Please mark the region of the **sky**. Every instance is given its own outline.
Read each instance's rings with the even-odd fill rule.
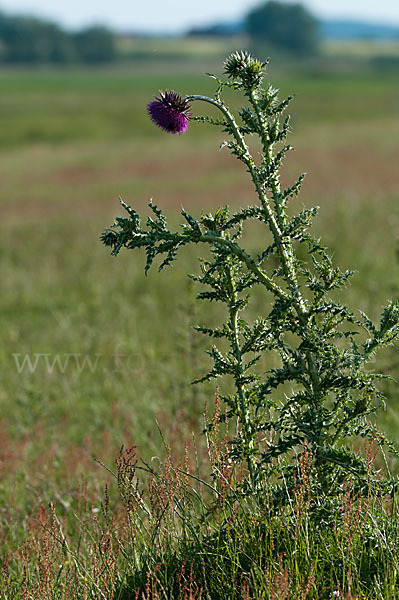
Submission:
[[[32,14],[55,21],[68,28],[74,29],[95,23],[100,23],[124,31],[182,33],[191,27],[211,24],[220,21],[238,21],[249,9],[260,4],[260,0],[198,0],[194,2],[185,0],[66,0],[0,0],[0,7],[3,12]],[[318,18],[342,18],[390,24],[399,26],[399,0],[301,0]]]

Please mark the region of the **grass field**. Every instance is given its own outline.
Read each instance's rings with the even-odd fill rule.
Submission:
[[[99,242],[99,234],[120,212],[118,196],[143,211],[151,196],[175,220],[182,204],[195,215],[203,207],[248,205],[253,194],[244,171],[226,151],[217,151],[222,138],[207,126],[193,123],[185,137],[168,137],[153,126],[146,116],[145,105],[159,89],[175,89],[182,93],[212,93],[212,80],[168,65],[93,71],[0,71],[0,131],[1,288],[0,305],[0,439],[0,499],[3,549],[13,555],[30,530],[32,515],[52,500],[66,515],[75,501],[81,474],[88,480],[93,506],[99,503],[108,472],[93,461],[93,456],[111,466],[121,444],[138,445],[140,454],[148,459],[165,453],[155,421],[179,454],[183,440],[200,431],[205,398],[213,402],[214,385],[196,389],[187,384],[207,366],[204,343],[189,327],[214,316],[194,303],[195,291],[184,274],[196,270],[196,256],[190,252],[170,271],[143,277],[144,257],[123,254],[115,261]],[[346,294],[349,302],[376,317],[384,300],[398,294],[399,184],[397,161],[399,146],[399,94],[395,74],[364,73],[326,76],[302,75],[288,77],[276,71],[272,82],[284,93],[297,94],[291,109],[294,152],[287,157],[283,175],[287,183],[303,170],[308,173],[298,204],[322,206],[315,228],[334,253],[338,265],[359,270]],[[392,383],[381,424],[398,442],[399,394]],[[34,361],[40,353],[34,372],[18,363],[27,354]],[[381,358],[384,365],[397,362],[394,352]],[[62,363],[47,369],[58,354]],[[253,238],[247,242],[255,248],[259,242]]]

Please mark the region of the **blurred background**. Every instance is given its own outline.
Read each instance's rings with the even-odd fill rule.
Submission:
[[[289,184],[303,171],[307,172],[303,190],[292,210],[316,204],[322,208],[314,225],[340,267],[359,270],[344,294],[350,305],[377,317],[386,298],[398,296],[399,180],[399,4],[393,0],[308,1],[298,4],[236,0],[194,3],[173,0],[168,2],[89,1],[3,0],[0,5],[0,417],[0,503],[8,508],[0,514],[10,539],[20,534],[11,525],[39,504],[60,497],[66,503],[80,474],[84,473],[93,489],[101,487],[105,472],[93,460],[93,455],[111,465],[122,443],[138,445],[143,457],[163,454],[156,420],[172,445],[200,430],[204,400],[213,401],[215,386],[198,388],[187,385],[208,366],[205,341],[190,328],[218,317],[211,307],[198,307],[186,273],[197,270],[196,252],[186,252],[172,269],[143,278],[144,255],[123,253],[117,260],[99,243],[99,235],[120,213],[119,196],[145,214],[150,197],[176,222],[181,205],[197,216],[202,208],[253,203],[253,191],[244,169],[220,145],[224,136],[207,125],[192,123],[186,136],[169,136],[156,128],[146,116],[146,105],[160,89],[173,89],[181,93],[213,94],[215,82],[203,73],[223,74],[223,59],[234,49],[248,48],[262,58],[271,57],[268,80],[285,95],[293,93],[291,143],[296,149],[286,157],[282,178]],[[379,425],[399,441],[398,391],[395,383],[385,383],[388,400]],[[393,349],[380,358],[379,368],[399,375],[397,352]],[[244,241],[252,251],[264,246],[264,240],[253,238]],[[233,107],[239,107],[241,98],[233,98]]]

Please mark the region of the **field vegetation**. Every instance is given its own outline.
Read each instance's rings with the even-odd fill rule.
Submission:
[[[345,512],[346,532],[322,544],[297,510],[274,523],[256,507],[241,505],[236,512],[223,503],[223,490],[218,489],[222,518],[204,526],[206,489],[182,477],[178,464],[205,478],[223,442],[200,437],[205,403],[212,414],[216,385],[189,386],[209,366],[205,342],[189,326],[217,317],[216,309],[197,306],[194,285],[184,274],[196,270],[196,252],[190,250],[167,275],[153,272],[146,281],[143,271],[145,257],[122,255],[116,260],[105,252],[97,237],[119,209],[118,196],[144,213],[150,198],[176,218],[182,205],[197,217],[199,208],[251,204],[252,190],[245,173],[226,151],[215,152],[223,137],[211,129],[193,122],[184,137],[162,135],[149,121],[144,106],[160,88],[187,93],[213,93],[213,84],[200,72],[219,69],[214,59],[201,52],[194,69],[188,60],[141,61],[97,70],[4,69],[0,73],[1,294],[0,299],[0,471],[0,542],[4,559],[0,598],[187,598],[332,598],[333,590],[348,598],[396,598],[397,534],[383,506],[351,504],[349,488]],[[318,63],[296,70],[278,62],[270,71],[283,96],[293,91],[291,143],[295,148],[284,169],[284,181],[291,182],[302,171],[308,172],[298,204],[322,207],[314,226],[340,267],[359,270],[344,293],[347,303],[376,317],[388,297],[398,297],[399,183],[397,169],[399,127],[397,78],[394,71],[362,68],[342,73],[335,67],[325,74]],[[127,483],[137,475],[133,451],[119,453],[121,446],[136,447],[135,453],[162,474],[156,480],[151,472],[143,475],[151,483],[146,509]],[[396,383],[381,383],[387,394],[386,410],[380,414],[378,426],[398,443],[399,397]],[[361,556],[365,535],[374,528],[376,538],[396,540]],[[392,348],[379,358],[381,368],[399,376],[397,354]],[[205,537],[215,561],[191,565]],[[177,498],[185,517],[178,526],[168,497]],[[362,584],[370,572],[381,575],[380,588]],[[298,489],[297,506],[306,500],[306,489]],[[255,251],[262,243],[253,236],[247,242]],[[387,556],[392,557],[392,570],[383,575]],[[360,450],[373,459],[373,447]],[[251,564],[251,547],[260,560]],[[166,516],[160,527],[159,512],[164,509]],[[294,538],[296,553],[287,554]],[[370,516],[358,523],[361,511]],[[120,474],[116,480],[106,467]]]

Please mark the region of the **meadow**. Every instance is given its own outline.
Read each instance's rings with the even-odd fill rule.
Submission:
[[[205,400],[212,406],[216,385],[192,386],[188,384],[207,367],[206,343],[189,327],[214,316],[195,303],[195,287],[184,275],[197,269],[197,254],[191,251],[168,273],[143,275],[144,257],[122,254],[116,261],[99,242],[99,235],[121,211],[118,196],[144,213],[150,197],[176,221],[181,205],[196,215],[199,207],[247,206],[253,193],[243,170],[226,151],[217,151],[222,137],[208,127],[194,122],[185,137],[167,136],[151,125],[144,107],[160,89],[174,89],[182,93],[213,93],[213,82],[200,72],[218,69],[205,60],[194,69],[180,63],[140,63],[90,71],[0,70],[0,204],[1,208],[0,385],[0,498],[1,544],[11,563],[3,582],[11,579],[16,564],[25,562],[24,541],[37,535],[36,526],[50,502],[71,523],[82,498],[94,515],[103,502],[106,482],[111,505],[118,505],[118,489],[108,471],[94,459],[112,468],[121,446],[137,446],[140,457],[156,463],[167,454],[163,437],[178,457],[184,455],[184,441],[200,440]],[[348,73],[290,72],[271,67],[273,82],[283,96],[293,92],[291,144],[296,148],[285,161],[284,180],[289,183],[302,171],[308,172],[298,204],[321,206],[315,227],[340,267],[359,271],[345,292],[346,301],[376,317],[386,298],[398,296],[399,184],[397,161],[399,146],[399,96],[395,72],[361,71]],[[399,397],[395,383],[384,384],[389,398],[378,425],[398,443]],[[393,349],[380,358],[382,369],[398,374],[397,355]],[[71,525],[71,538],[78,545],[79,529]],[[46,588],[34,597],[54,598]],[[260,241],[252,239],[248,241],[255,249]],[[32,364],[21,365],[27,355]]]

